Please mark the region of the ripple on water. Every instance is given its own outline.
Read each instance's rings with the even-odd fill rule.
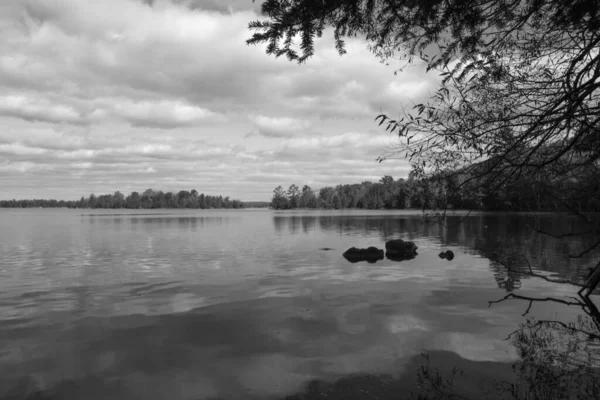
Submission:
[[[512,247],[539,261],[542,247],[556,254],[555,248],[530,237],[521,227],[514,228],[502,217],[493,223],[478,217],[457,228],[423,224],[419,216],[384,211],[292,213],[236,211],[236,218],[227,218],[229,211],[168,211],[159,216],[152,212],[123,211],[124,216],[81,216],[82,211],[40,215],[43,210],[21,215],[12,232],[0,232],[0,398],[8,398],[7,391],[27,377],[36,377],[22,387],[44,390],[40,397],[76,400],[79,388],[95,399],[164,398],[205,400],[209,397],[235,399],[281,397],[297,392],[310,379],[333,379],[350,373],[404,371],[408,360],[424,351],[445,350],[474,362],[513,360],[509,343],[502,339],[518,326],[525,304],[509,301],[488,310],[487,301],[504,296],[507,272],[490,261],[492,244],[500,238],[510,239]],[[382,248],[388,239],[403,238],[417,242],[419,255],[413,260],[350,264],[340,255],[347,247],[372,245]],[[532,279],[510,275],[529,293],[540,296],[568,292]],[[438,253],[449,248],[457,255],[451,262],[439,259]],[[564,275],[570,270],[538,262],[545,269]],[[550,315],[557,309],[546,303],[541,310]],[[324,247],[335,248],[330,252],[316,251]],[[0,224],[7,219],[0,213]]]

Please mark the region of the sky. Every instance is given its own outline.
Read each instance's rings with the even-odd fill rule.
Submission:
[[[334,48],[331,29],[317,43],[315,56],[302,65],[264,54],[265,46],[247,46],[249,21],[261,19],[259,0],[70,0],[0,0],[0,199],[49,198],[71,200],[87,195],[148,190],[178,191],[195,189],[200,193],[228,196],[245,201],[269,201],[276,186],[309,185],[313,188],[378,180],[383,176],[406,177],[411,167],[406,160],[394,159],[378,163],[375,159],[397,144],[398,138],[378,125],[374,118],[381,112],[393,116],[428,97],[439,79],[418,63],[394,75],[395,68],[403,65],[402,61],[384,65],[369,51],[363,38],[347,39],[347,54],[340,56]]]

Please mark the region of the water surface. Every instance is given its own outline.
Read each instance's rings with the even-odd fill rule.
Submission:
[[[541,273],[580,280],[593,259],[567,260],[564,255],[585,249],[587,238],[557,242],[526,227],[532,221],[554,231],[577,229],[577,222],[569,217],[492,214],[471,215],[459,225],[460,217],[451,217],[448,226],[423,222],[419,212],[349,211],[274,212],[267,210],[206,210],[182,211],[160,210],[27,210],[3,209],[0,218],[0,398],[113,399],[275,399],[303,392],[311,380],[333,381],[349,375],[387,373],[400,378],[400,398],[414,387],[415,368],[426,351],[442,363],[457,364],[481,373],[508,374],[517,352],[505,338],[523,322],[526,303],[512,300],[488,307],[488,301],[498,299],[510,292],[539,296],[573,295],[577,289],[509,272],[494,260],[499,246],[521,252]],[[351,246],[383,248],[386,240],[401,238],[416,242],[419,254],[414,260],[350,263],[340,255]],[[530,313],[539,317],[573,319],[578,311],[547,302],[533,307]],[[438,258],[438,252],[449,249],[456,254],[452,261]]]

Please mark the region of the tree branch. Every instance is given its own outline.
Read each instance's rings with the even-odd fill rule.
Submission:
[[[532,306],[533,302],[554,302],[562,304],[572,306],[570,305],[584,306],[584,303],[579,301],[571,302],[561,299],[553,298],[551,297],[539,298],[517,295],[513,293],[509,293],[501,299],[488,301],[488,309],[493,304],[500,303],[505,301],[509,299],[516,299],[525,300],[529,301],[529,305],[525,312],[521,315],[524,316],[528,314]]]

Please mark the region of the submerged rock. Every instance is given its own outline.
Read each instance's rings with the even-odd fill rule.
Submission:
[[[448,251],[442,252],[439,255],[440,258],[449,260],[450,262],[454,257],[454,253],[450,250],[446,250]]]
[[[384,251],[372,246],[365,249],[361,248],[352,247],[342,254],[344,258],[353,263],[362,261],[366,261],[370,263],[375,263],[375,262],[384,258]]]

